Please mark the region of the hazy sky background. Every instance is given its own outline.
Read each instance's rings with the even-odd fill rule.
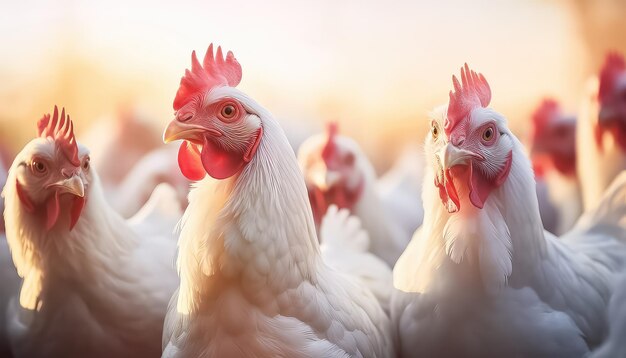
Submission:
[[[409,141],[422,141],[427,113],[433,106],[446,102],[451,85],[451,74],[457,74],[465,61],[488,78],[493,92],[492,106],[508,116],[514,130],[524,135],[529,114],[543,95],[550,95],[564,101],[565,108],[575,112],[585,79],[595,70],[580,33],[576,12],[565,2],[541,1],[388,1],[326,0],[302,2],[277,0],[251,1],[178,1],[159,4],[154,1],[75,1],[71,0],[43,1],[28,0],[0,5],[0,139],[18,149],[33,136],[35,121],[56,104],[65,106],[75,120],[78,133],[87,131],[91,122],[104,116],[114,116],[121,106],[137,107],[160,129],[173,115],[172,102],[181,76],[190,63],[190,52],[195,49],[202,55],[211,41],[233,51],[243,68],[243,80],[239,87],[272,112],[285,126],[288,133],[301,137],[321,128],[326,120],[339,120],[343,132],[355,136],[378,163]]]

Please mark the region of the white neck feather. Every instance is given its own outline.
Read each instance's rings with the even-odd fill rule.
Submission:
[[[243,290],[281,289],[306,279],[315,280],[315,271],[311,269],[319,256],[319,246],[305,185],[294,154],[282,130],[268,112],[258,109],[263,128],[263,137],[254,157],[239,174],[226,180],[218,181],[208,177],[196,184],[189,196],[190,203],[182,219],[179,246],[178,268],[181,279],[177,311],[187,313],[197,310],[205,298],[219,290],[215,285],[232,284]],[[242,280],[246,285],[237,286]]]

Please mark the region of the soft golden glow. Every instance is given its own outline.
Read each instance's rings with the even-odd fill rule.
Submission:
[[[203,53],[211,41],[234,52],[243,67],[243,80],[240,87],[275,114],[285,124],[288,134],[294,128],[321,129],[323,121],[339,120],[343,132],[355,136],[378,164],[407,141],[421,141],[428,128],[426,114],[433,106],[446,102],[451,84],[450,77],[466,62],[486,76],[494,92],[492,105],[506,114],[514,130],[524,131],[532,105],[547,93],[561,99],[568,109],[575,110],[583,81],[592,71],[577,25],[578,15],[564,3],[529,1],[494,2],[486,6],[480,2],[457,1],[399,2],[391,5],[378,1],[324,1],[305,3],[271,0],[260,2],[229,1],[209,2],[187,0],[157,6],[149,1],[80,2],[59,0],[43,3],[33,1],[15,2],[5,7],[0,29],[5,35],[0,40],[1,47],[11,50],[0,57],[0,124],[1,138],[17,150],[32,135],[34,122],[55,103],[71,109],[79,137],[92,120],[106,114],[114,114],[120,106],[137,105],[151,113],[155,126],[162,128],[172,115],[172,101],[184,68],[188,68],[191,49]]]

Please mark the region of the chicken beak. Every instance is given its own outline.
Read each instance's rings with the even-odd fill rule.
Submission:
[[[176,119],[173,119],[168,125],[165,130],[163,135],[163,139],[164,143],[168,143],[175,140],[184,139],[186,130],[185,126]]]
[[[436,155],[444,171],[458,165],[468,165],[471,159],[478,157],[478,155],[472,152],[455,146],[450,143],[448,143],[438,151]]]
[[[163,136],[163,140],[166,144],[173,141],[183,139],[198,143],[202,143],[202,140],[205,133],[215,137],[221,137],[223,133],[213,128],[206,128],[200,125],[183,122],[181,122],[176,118],[169,123],[164,132]]]
[[[53,184],[50,186],[57,189],[61,193],[68,193],[80,197],[84,197],[84,186],[83,182],[79,176],[75,175],[71,177]]]

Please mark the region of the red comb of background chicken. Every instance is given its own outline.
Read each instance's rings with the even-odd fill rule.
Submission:
[[[614,88],[616,79],[620,73],[626,70],[626,64],[622,55],[616,52],[610,52],[606,55],[604,64],[601,70],[600,74],[599,97],[601,101],[608,100],[607,96],[611,94]]]
[[[450,97],[446,119],[444,128],[447,135],[449,135],[453,128],[475,108],[479,106],[486,107],[489,103],[491,99],[491,91],[489,85],[483,75],[470,70],[466,62],[464,66],[461,70],[461,84],[453,74],[454,92],[450,91]]]
[[[335,140],[338,132],[338,126],[336,122],[328,123],[327,130],[328,134],[328,138],[322,152],[322,157],[325,162],[329,161],[335,156],[337,148]]]
[[[560,106],[556,100],[549,98],[545,98],[539,106],[535,111],[532,116],[534,127],[533,133],[536,135],[540,133],[545,131],[545,129],[550,122],[560,111]]]
[[[193,98],[196,94],[208,91],[210,89],[219,86],[227,86],[234,87],[238,85],[241,80],[242,74],[242,70],[240,65],[230,50],[224,60],[221,48],[218,46],[215,58],[213,54],[213,44],[210,45],[204,57],[202,66],[198,61],[195,51],[192,52],[192,63],[191,70],[187,69],[184,76],[181,78],[180,85],[173,103],[174,110],[178,110]]]
[[[66,118],[64,107],[62,110],[60,117],[59,116],[57,107],[55,104],[53,116],[51,120],[50,114],[45,114],[37,123],[39,137],[44,138],[50,137],[55,140],[68,160],[75,166],[80,166],[80,162],[78,158],[78,150],[76,140],[73,131],[73,123],[68,114]]]

